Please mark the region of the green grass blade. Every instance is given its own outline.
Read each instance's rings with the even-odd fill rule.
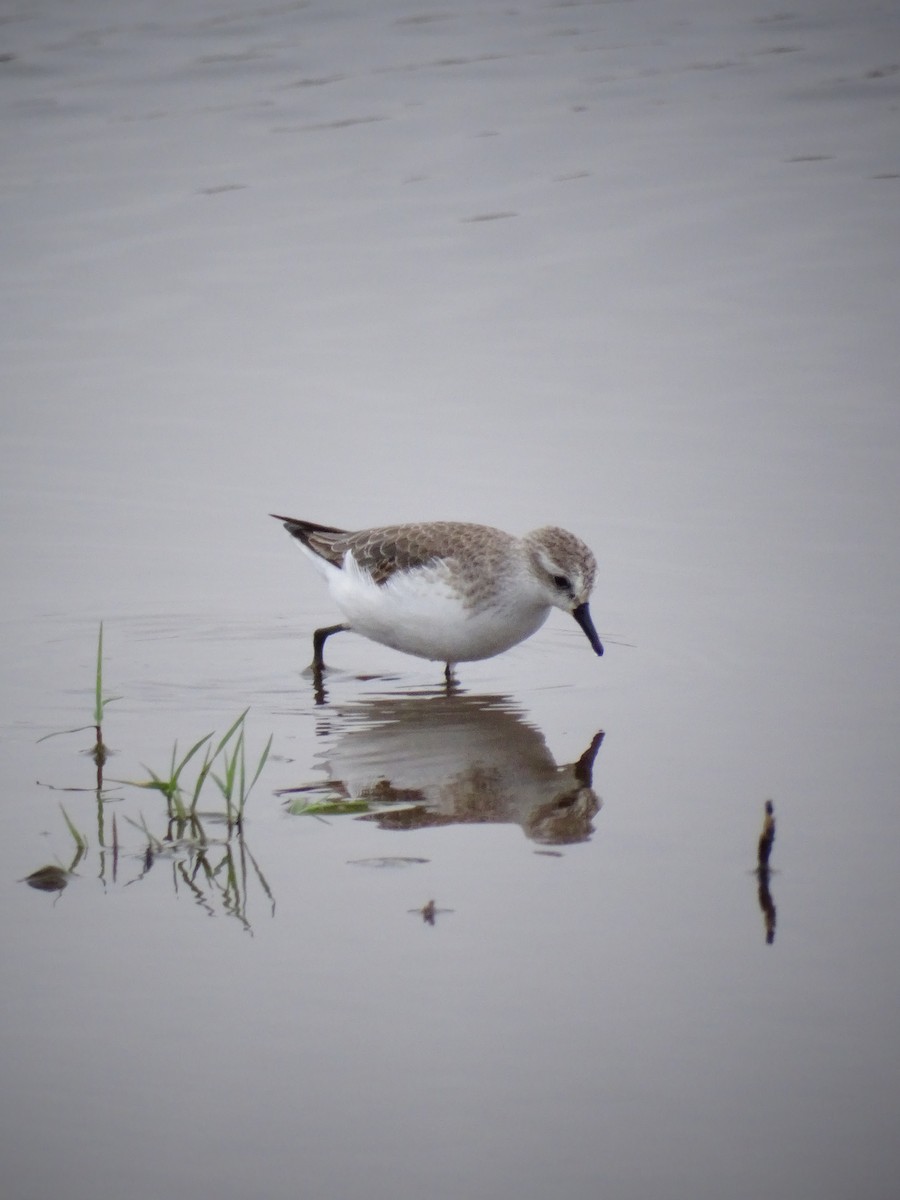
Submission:
[[[70,818],[63,805],[60,802],[60,808],[69,831],[79,850],[84,851],[87,847],[87,840],[76,828]]]
[[[96,726],[102,723],[104,705],[102,695],[102,664],[103,642],[103,623],[101,620],[99,628],[97,655],[95,687],[95,699],[94,722]]]
[[[240,739],[231,756],[225,755],[225,766],[224,779],[216,778],[219,785],[226,800],[230,802],[234,794],[235,775],[238,757],[238,751],[241,743]]]
[[[246,791],[247,797],[258,779],[262,771],[269,756],[273,741],[273,734],[270,734],[269,738],[263,751],[252,779]]]
[[[144,767],[151,779],[144,781],[121,780],[117,779],[110,781],[149,790],[157,790],[170,799],[173,789],[171,779],[164,779],[156,774],[152,769],[145,766]]]
[[[241,726],[249,710],[249,706],[238,717],[220,741],[216,749],[214,757],[217,757],[231,738],[240,725]]]
[[[213,731],[206,735],[195,743],[182,759],[176,769],[175,764],[175,756],[177,752],[177,741],[176,744],[176,750],[173,750],[172,769],[172,779],[176,786],[181,773],[186,765],[194,756],[213,736]]]
[[[215,760],[215,754],[210,754],[210,748],[208,745],[204,756],[204,760],[196,780],[190,810],[192,815],[195,814],[201,791]]]
[[[101,620],[99,629],[95,685],[95,698],[94,721],[95,726],[101,725],[105,708],[109,704],[122,698],[119,696],[103,697],[102,673],[103,635],[103,624]]]

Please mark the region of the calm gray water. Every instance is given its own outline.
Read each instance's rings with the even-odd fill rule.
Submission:
[[[406,4],[39,1],[7,9],[0,24],[2,481],[0,888],[3,894],[0,1173],[9,1200],[199,1197],[640,1200],[888,1200],[900,1175],[900,883],[898,586],[900,175],[900,20],[894,5],[861,0]],[[600,661],[562,613],[506,656],[460,669],[460,692],[447,696],[438,669],[347,635],[333,641],[325,693],[305,675],[312,629],[338,619],[322,586],[270,510],[349,527],[423,517],[479,520],[517,532],[554,522],[591,544],[601,566],[592,608],[608,652]],[[245,710],[248,761],[274,740],[238,837],[204,801],[200,832],[168,825],[161,795],[127,786]],[[37,740],[90,722],[99,620],[103,620],[108,759],[99,796],[89,731]],[[778,820],[768,892],[753,873],[765,799]],[[39,891],[21,880],[46,865],[73,870],[63,890]]]

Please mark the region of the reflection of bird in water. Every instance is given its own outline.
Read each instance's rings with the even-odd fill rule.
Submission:
[[[378,697],[336,710],[327,735],[334,740],[323,758],[330,777],[329,792],[346,800],[393,806],[365,816],[387,829],[410,829],[462,823],[511,823],[520,824],[528,837],[542,844],[565,844],[588,840],[600,803],[592,787],[592,767],[604,733],[597,733],[578,762],[557,766],[540,731],[527,723],[508,697],[436,694]]]

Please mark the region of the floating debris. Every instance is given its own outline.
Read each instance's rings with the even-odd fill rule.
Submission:
[[[30,887],[46,892],[61,891],[68,885],[69,872],[55,865],[47,865],[35,871],[19,882],[26,882]]]
[[[425,858],[406,856],[384,856],[352,860],[348,860],[348,865],[357,865],[376,868],[394,868],[429,863],[429,859]]]

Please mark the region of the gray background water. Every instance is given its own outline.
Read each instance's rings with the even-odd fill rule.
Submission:
[[[3,543],[0,882],[4,898],[1,1169],[10,1198],[207,1196],[826,1197],[888,1198],[900,1173],[900,961],[898,843],[898,271],[900,256],[900,22],[895,5],[842,0],[571,3],[222,4],[36,0],[6,9],[1,23]],[[268,511],[348,525],[450,516],[521,531],[555,521],[584,537],[601,562],[593,610],[609,652],[599,661],[562,614],[509,655],[465,668],[451,725],[434,668],[348,636],[334,640],[327,704],[317,705],[305,667],[311,628],[337,619],[323,588]],[[89,720],[98,619],[105,619],[110,775],[132,780],[247,706],[250,749],[275,748],[248,809],[247,842],[276,903],[251,871],[240,922],[207,890],[196,904],[173,851],[141,878],[146,840],[124,817],[164,828],[159,797],[124,789],[111,803],[122,847],[115,880],[99,842],[88,735],[35,739]],[[506,798],[488,821],[397,831],[363,820],[295,816],[275,789],[356,792],[384,778],[472,813],[471,768],[487,758]],[[533,808],[549,795],[550,766],[575,763],[601,727],[606,731],[579,837],[547,854]],[[775,799],[775,941],[768,946],[752,868],[764,799]],[[16,882],[40,865],[73,855],[59,800],[91,847],[58,898]],[[348,864],[385,855],[428,859],[395,871]],[[447,910],[431,928],[413,911],[432,898]]]

